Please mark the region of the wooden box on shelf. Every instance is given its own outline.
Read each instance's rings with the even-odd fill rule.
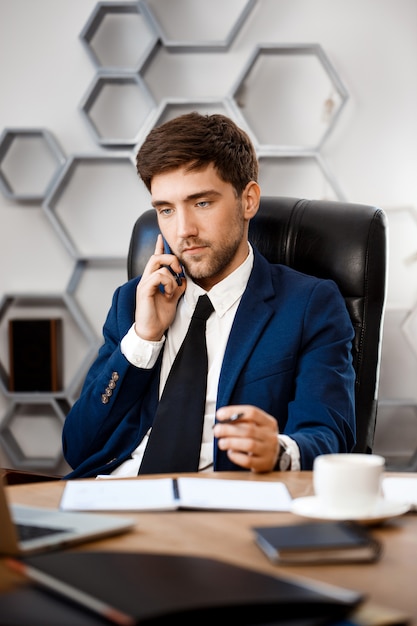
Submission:
[[[53,392],[60,391],[62,387],[62,319],[34,319],[9,319],[9,357],[10,367],[9,390],[13,392]]]

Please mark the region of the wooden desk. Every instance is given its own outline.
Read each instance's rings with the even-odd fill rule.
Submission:
[[[417,513],[410,513],[373,528],[373,534],[383,542],[384,551],[380,561],[375,564],[295,566],[276,566],[269,562],[254,542],[251,527],[265,525],[277,525],[302,521],[299,517],[289,513],[217,512],[182,511],[132,514],[137,520],[137,525],[132,533],[100,541],[84,544],[74,549],[131,551],[204,556],[214,558],[267,573],[285,575],[299,575],[360,591],[366,594],[371,605],[381,606],[407,614],[411,617],[410,624],[417,624],[417,596],[416,587],[417,565]],[[7,491],[11,502],[50,507],[58,507],[64,484],[61,480],[33,484],[9,486]],[[201,478],[208,477],[221,479],[278,480],[286,483],[293,497],[312,495],[311,472],[274,473],[260,476],[238,472],[198,474]],[[9,588],[17,582],[0,560],[0,590]]]

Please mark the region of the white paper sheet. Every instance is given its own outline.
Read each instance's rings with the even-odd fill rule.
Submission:
[[[207,479],[181,477],[178,481],[181,507],[191,508],[229,510],[289,511],[292,499],[285,484],[280,482],[254,482],[238,480]]]
[[[172,478],[151,480],[130,480],[126,479],[114,480],[68,480],[61,499],[60,508],[64,510],[104,511],[169,510],[174,510],[178,508],[174,495]]]
[[[387,500],[391,500],[411,505],[411,510],[417,510],[417,477],[397,476],[384,477],[382,483],[382,488],[384,496]]]

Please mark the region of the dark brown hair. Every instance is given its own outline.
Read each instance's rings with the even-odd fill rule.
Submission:
[[[195,111],[178,117],[152,129],[139,150],[136,157],[137,172],[150,192],[152,178],[158,174],[184,167],[191,171],[205,168],[208,164],[213,164],[220,178],[233,186],[239,197],[248,183],[258,178],[258,161],[254,147],[248,135],[229,118],[221,114],[201,115]]]

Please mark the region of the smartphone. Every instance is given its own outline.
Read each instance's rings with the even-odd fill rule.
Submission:
[[[184,278],[184,274],[183,270],[179,273],[175,272],[169,265],[164,266],[170,271],[170,273],[174,276],[178,286],[182,286],[182,278]],[[164,253],[171,254],[173,254],[168,244],[164,238],[163,239],[164,249]]]

